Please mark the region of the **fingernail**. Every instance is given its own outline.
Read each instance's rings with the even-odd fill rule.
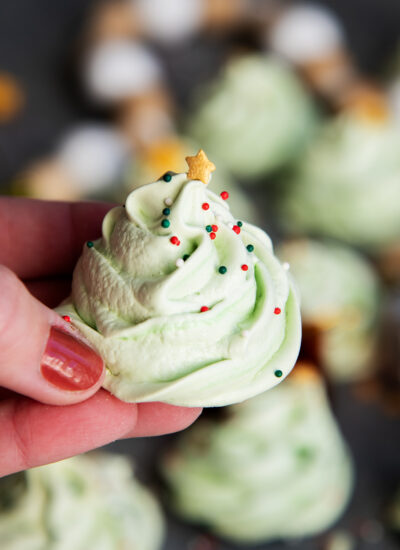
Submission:
[[[60,389],[72,391],[80,391],[88,389],[98,382],[103,372],[103,361],[95,352],[92,348],[59,329],[52,326],[46,348],[41,363],[41,371],[44,378],[49,382]]]

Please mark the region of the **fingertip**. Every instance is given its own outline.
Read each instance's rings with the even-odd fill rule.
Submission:
[[[45,351],[41,359],[40,372],[45,382],[53,390],[49,395],[51,404],[58,404],[63,405],[77,403],[93,395],[102,385],[105,375],[105,366],[103,360],[94,349],[81,339],[59,327],[51,327]]]
[[[124,436],[123,438],[152,436],[163,435],[183,430],[190,426],[201,414],[203,408],[197,408],[181,407],[158,402],[150,403],[138,403],[138,416],[135,428]]]

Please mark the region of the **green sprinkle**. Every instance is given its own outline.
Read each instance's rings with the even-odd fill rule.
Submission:
[[[170,221],[166,219],[163,219],[161,223],[162,227],[167,228],[170,226]]]
[[[162,212],[164,216],[165,215],[167,216],[170,215],[170,209],[168,208],[164,208]]]
[[[280,370],[276,370],[274,373],[276,377],[280,378],[281,376],[282,378],[283,372]]]
[[[94,245],[95,244],[91,241],[87,241],[87,243],[86,243],[88,248],[92,248]]]
[[[315,454],[314,449],[313,449],[309,447],[300,447],[295,450],[295,451],[297,458],[301,461],[308,461],[312,459]]]
[[[212,232],[212,227],[211,225],[207,225],[205,228],[207,232],[210,232],[208,233]]]
[[[220,266],[218,270],[220,274],[225,274],[227,271],[227,267],[225,266]]]
[[[190,256],[189,254],[184,254],[182,258],[185,262]]]
[[[244,226],[243,225],[243,222],[239,221],[237,221],[237,225],[240,227]]]
[[[172,175],[168,172],[166,173],[162,176],[162,179],[166,182],[170,182],[172,179]]]
[[[251,244],[247,245],[246,247],[249,252],[253,252],[254,250],[254,246]]]

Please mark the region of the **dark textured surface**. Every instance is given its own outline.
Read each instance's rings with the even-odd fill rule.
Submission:
[[[84,17],[94,0],[0,0],[0,70],[8,71],[18,79],[26,95],[26,105],[20,116],[12,123],[0,127],[0,185],[4,184],[33,159],[50,151],[58,137],[74,122],[93,116],[72,79],[76,41],[84,24]],[[398,418],[387,416],[374,402],[362,402],[349,387],[333,388],[333,402],[340,424],[354,456],[357,470],[356,490],[350,506],[340,524],[357,537],[356,550],[393,550],[400,547],[398,541],[386,532],[385,538],[372,542],[365,539],[365,523],[374,518],[383,522],[388,499],[400,481],[400,422]],[[363,70],[377,74],[393,52],[400,35],[400,0],[324,0],[342,19],[348,32],[350,47]],[[179,103],[185,105],[191,88],[213,75],[233,44],[229,42],[222,43],[215,37],[196,37],[186,48],[160,52]],[[155,465],[162,448],[174,437],[169,437],[118,442],[109,447],[113,450],[127,453],[136,460],[139,476],[159,489],[155,474]],[[235,547],[218,541],[201,544],[200,531],[171,518],[165,550],[227,550]],[[324,550],[327,546],[325,536],[289,544],[261,545],[256,548],[280,549],[295,548],[302,550]],[[268,207],[268,200],[259,189],[253,191],[260,205]],[[193,65],[199,69],[194,74]],[[263,225],[268,228],[266,218]]]
[[[0,185],[4,184],[33,159],[52,150],[55,142],[70,124],[93,115],[75,86],[72,78],[76,45],[89,10],[99,0],[0,0],[0,70],[8,71],[18,79],[26,95],[26,106],[18,118],[10,124],[0,125]],[[364,70],[378,72],[386,60],[393,52],[400,35],[400,0],[323,0],[343,21],[348,34],[348,40],[355,57]],[[232,43],[228,41],[222,44],[218,36],[208,37],[202,36],[194,39],[183,48],[160,52],[165,61],[169,79],[175,89],[179,103],[186,102],[188,93],[195,85],[210,77],[217,69]]]

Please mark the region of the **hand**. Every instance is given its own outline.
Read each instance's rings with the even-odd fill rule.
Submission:
[[[101,446],[119,438],[158,435],[184,429],[197,418],[202,410],[171,406],[159,403],[127,404],[100,388],[105,370],[102,361],[89,346],[74,337],[72,327],[51,309],[69,294],[72,270],[80,254],[85,241],[100,236],[101,219],[112,206],[100,203],[75,203],[49,202],[26,199],[0,198],[0,295],[0,460],[0,476],[31,467],[59,460]]]

